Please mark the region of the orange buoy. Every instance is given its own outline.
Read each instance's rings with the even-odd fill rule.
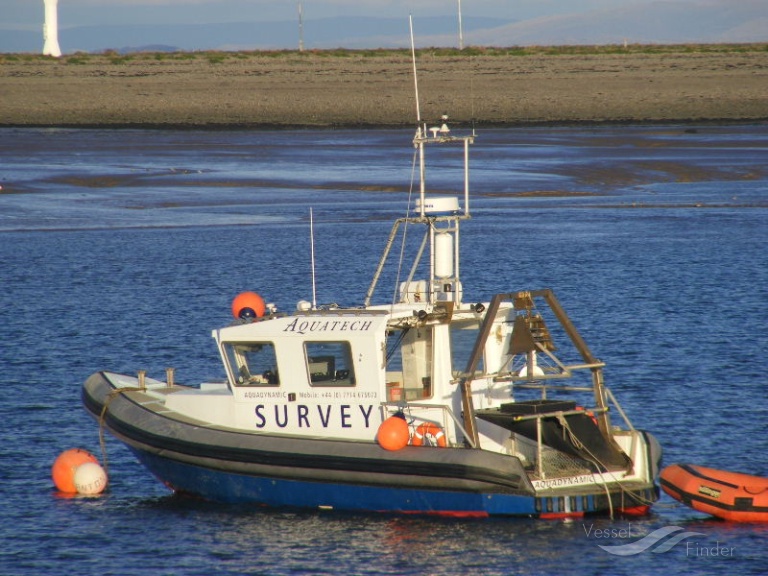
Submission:
[[[261,296],[253,292],[242,292],[233,299],[232,306],[232,313],[235,318],[244,318],[263,317],[266,309],[265,302]]]
[[[394,451],[402,449],[408,444],[409,438],[409,427],[402,413],[398,413],[384,420],[379,427],[376,438],[379,445],[386,450]]]
[[[98,463],[97,458],[85,450],[81,449],[70,449],[60,454],[54,462],[51,472],[53,481],[57,489],[66,493],[77,493],[78,491],[75,485],[74,477],[79,466],[86,463]]]

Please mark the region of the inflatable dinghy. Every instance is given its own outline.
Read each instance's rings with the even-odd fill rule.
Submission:
[[[726,520],[738,522],[768,522],[768,478],[720,470],[689,464],[675,464],[665,468],[660,475],[661,486],[665,492],[673,498],[694,509]]]

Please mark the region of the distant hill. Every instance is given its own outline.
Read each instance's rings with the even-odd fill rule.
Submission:
[[[676,1],[671,0],[618,8],[595,11],[589,13],[542,18],[513,23],[492,29],[474,31],[468,35],[467,42],[476,45],[543,45],[618,44],[625,41],[636,44],[735,43],[768,42],[768,0],[728,0],[704,2]]]
[[[661,0],[653,3],[606,9],[585,13],[516,21],[502,19],[465,17],[463,22],[464,44],[480,46],[615,44],[626,42],[635,44],[730,43],[768,42],[768,0]],[[139,51],[162,50],[217,50],[296,49],[299,44],[298,22],[294,21],[226,23],[198,25],[121,25],[76,27],[60,29],[59,39],[63,52]],[[308,49],[350,48],[354,49],[407,47],[409,43],[407,19],[403,17],[389,18],[340,17],[304,20],[304,47]],[[418,46],[458,46],[458,27],[455,15],[420,18],[415,22]],[[0,29],[0,52],[40,52],[42,48],[42,33]]]
[[[241,50],[264,49],[297,49],[299,44],[298,22],[293,21],[276,22],[226,23],[198,25],[121,25],[76,27],[59,30],[59,42],[65,54],[78,51],[97,52],[106,50],[129,51],[145,50],[152,45],[171,46],[178,50]],[[305,21],[303,28],[304,47],[308,49],[353,48],[352,49],[409,47],[408,18],[380,18],[340,17]],[[458,26],[456,17],[445,16],[420,19],[417,24],[419,39],[435,37],[445,38],[450,45],[458,46]],[[0,52],[36,52],[42,50],[42,34],[11,31],[5,32],[0,29]],[[497,28],[509,24],[509,20],[489,18],[465,18],[462,23],[465,34],[474,31]]]

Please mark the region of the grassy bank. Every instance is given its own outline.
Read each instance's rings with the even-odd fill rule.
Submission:
[[[79,52],[55,58],[38,54],[22,53],[0,54],[0,63],[32,63],[55,60],[64,64],[97,64],[101,63],[118,64],[127,63],[203,61],[217,63],[267,58],[286,59],[340,58],[345,59],[376,58],[411,59],[410,49],[375,49],[357,50],[338,48],[340,49],[311,50],[197,51],[120,53],[112,50],[96,53]],[[768,43],[751,43],[747,44],[651,44],[595,45],[529,46],[495,47],[468,47],[464,49],[438,47],[417,49],[417,56],[457,58],[462,57],[507,57],[595,55],[639,55],[730,54],[768,53]]]

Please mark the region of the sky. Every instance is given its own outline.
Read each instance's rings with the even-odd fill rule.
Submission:
[[[407,15],[413,15],[417,46],[452,46],[457,40],[452,24],[457,21],[459,0],[58,0],[59,41],[64,52],[152,48],[198,50],[292,49],[298,46],[300,32],[307,48],[367,48],[407,46]],[[768,37],[768,0],[461,0],[466,43],[480,46],[503,45],[574,44],[733,42],[764,42]],[[0,52],[39,52],[44,14],[44,0],[0,0]],[[298,27],[298,5],[302,5],[303,27]]]
[[[184,24],[221,23],[239,21],[283,21],[297,19],[299,0],[58,0],[58,18],[60,28],[104,24]],[[301,0],[304,19],[338,16],[404,16],[449,15],[458,13],[458,0]],[[582,13],[592,10],[653,2],[657,0],[461,0],[463,16],[485,16],[513,20],[572,13]],[[43,0],[0,0],[0,29],[37,30],[42,26]]]

